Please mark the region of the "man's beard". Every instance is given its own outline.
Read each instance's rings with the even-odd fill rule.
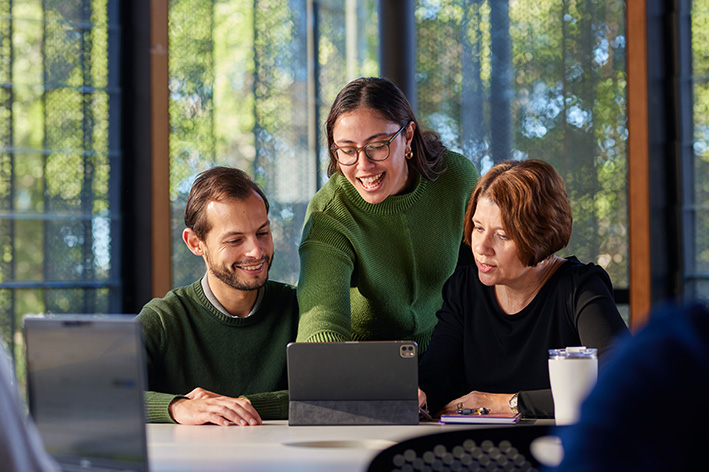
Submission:
[[[244,280],[237,275],[237,266],[255,265],[261,262],[267,263],[267,276],[273,261],[273,255],[270,257],[266,256],[259,260],[252,260],[238,261],[233,264],[230,269],[223,269],[214,264],[208,252],[206,255],[207,268],[216,278],[225,284],[237,290],[248,291],[256,290],[262,287],[268,279],[268,276],[262,280]]]

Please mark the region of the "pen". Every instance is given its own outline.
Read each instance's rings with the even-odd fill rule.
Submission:
[[[420,416],[429,421],[436,421],[429,415],[430,414],[420,407],[419,406],[419,410]]]
[[[479,408],[467,409],[469,408],[455,410],[457,414],[468,415],[484,415],[489,414],[490,410],[486,408],[482,407],[483,408]]]

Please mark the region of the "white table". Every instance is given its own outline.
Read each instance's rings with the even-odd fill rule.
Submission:
[[[363,472],[378,452],[397,442],[414,437],[459,428],[476,427],[471,425],[442,425],[431,423],[409,426],[288,426],[286,421],[266,421],[262,426],[250,427],[193,426],[166,424],[147,424],[150,467],[152,472],[213,471],[267,471],[350,472]]]

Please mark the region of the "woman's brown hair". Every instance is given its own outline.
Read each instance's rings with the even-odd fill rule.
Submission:
[[[504,230],[516,245],[519,259],[528,266],[533,266],[555,253],[567,245],[572,231],[572,212],[563,180],[553,166],[541,160],[531,159],[522,161],[507,161],[493,167],[479,180],[468,204],[465,217],[465,242],[471,246],[472,220],[479,200],[485,198],[496,204],[500,209]]]
[[[360,108],[366,108],[379,112],[385,119],[403,126],[413,122],[415,126],[412,144],[413,158],[407,161],[409,166],[415,168],[426,180],[433,181],[447,169],[442,158],[446,149],[441,142],[439,135],[432,131],[422,132],[410,104],[401,90],[392,82],[385,78],[368,77],[356,79],[348,83],[338,94],[334,101],[326,121],[326,131],[329,150],[334,145],[333,128],[338,118],[344,113],[350,112]],[[338,163],[333,153],[329,152],[330,160],[327,171],[329,177],[339,170]]]

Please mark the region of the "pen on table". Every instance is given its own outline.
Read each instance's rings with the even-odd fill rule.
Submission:
[[[468,415],[484,415],[489,414],[490,410],[486,408],[482,407],[483,408],[476,408],[469,409],[467,408],[455,410],[457,414]]]
[[[421,416],[425,419],[429,421],[435,421],[430,415],[427,411],[420,407],[419,408],[419,412]]]

